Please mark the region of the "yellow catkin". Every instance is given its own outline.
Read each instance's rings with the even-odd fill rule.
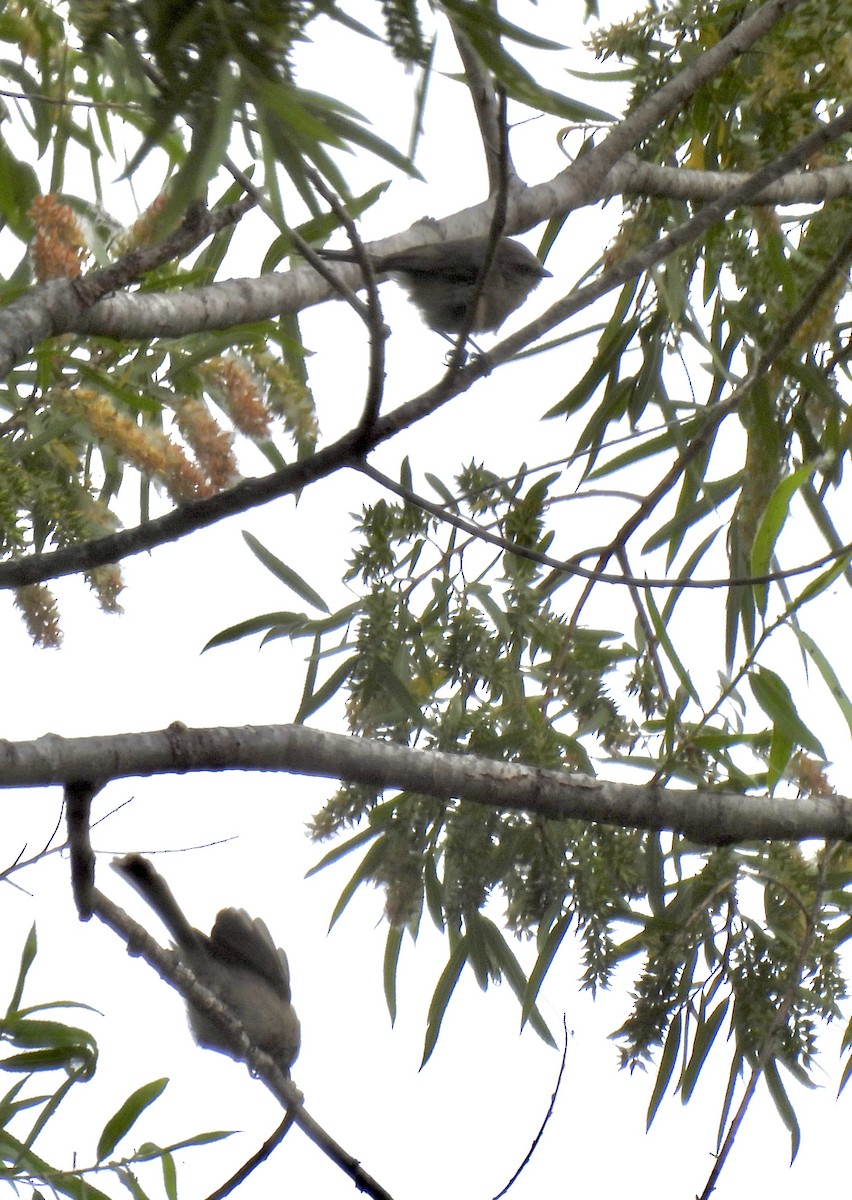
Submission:
[[[260,389],[251,373],[244,365],[234,358],[216,357],[208,362],[202,370],[204,379],[219,388],[227,411],[238,431],[248,437],[260,440],[268,437],[272,418],[259,393]]]
[[[168,192],[163,190],[142,213],[134,223],[118,241],[118,248],[122,253],[150,245],[159,239],[162,233],[158,224],[158,219],[168,200]]]
[[[122,576],[121,569],[118,564],[114,563],[97,567],[86,573],[87,580],[90,586],[95,593],[102,611],[110,613],[119,613],[123,612],[122,606],[118,603],[118,596],[125,586]]]
[[[176,411],[178,426],[213,488],[218,491],[233,484],[239,477],[236,459],[233,451],[231,435],[220,427],[203,404],[197,400],[187,399],[180,404]]]
[[[150,426],[140,426],[116,410],[107,398],[89,389],[80,388],[64,394],[64,400],[72,406],[96,437],[108,443],[122,459],[161,482],[171,497],[178,503],[210,495],[213,489],[196,465],[189,461],[183,449],[172,441],[161,431]]]
[[[54,596],[45,583],[26,585],[15,590],[14,603],[22,613],[26,627],[34,643],[46,648],[55,648],[60,646],[62,641],[58,610]]]
[[[35,226],[31,252],[35,277],[40,282],[58,278],[78,278],[82,273],[83,264],[88,256],[83,231],[72,210],[66,205],[59,203],[54,195],[43,195],[35,198],[28,212]]]

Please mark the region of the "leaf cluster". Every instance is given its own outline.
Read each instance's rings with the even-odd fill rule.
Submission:
[[[653,650],[643,635],[634,646],[579,624],[563,608],[577,587],[535,559],[551,546],[561,507],[556,474],[521,470],[508,480],[473,462],[458,473],[453,490],[435,475],[427,477],[447,517],[462,516],[506,540],[496,549],[412,499],[396,503],[383,499],[361,510],[346,582],[363,594],[334,614],[306,581],[256,543],[252,548],[285,585],[327,615],[267,613],[222,633],[217,643],[263,630],[269,638],[311,639],[312,649],[299,720],[346,688],[348,718],[353,732],[412,745],[594,774],[596,754],[683,780],[746,791],[779,785],[794,772],[801,789],[826,789],[825,779],[799,747],[821,756],[823,749],[799,716],[792,694],[778,675],[748,656],[743,673],[771,727],[748,732],[721,707],[737,695],[733,681],[723,681],[722,697],[696,720],[687,710],[700,696],[667,632],[674,605],[658,610],[649,594],[647,626],[660,638]],[[483,987],[505,977],[517,994],[523,1015],[548,1037],[534,1003],[566,933],[579,936],[584,986],[608,987],[623,963],[640,956],[632,1013],[620,1031],[624,1065],[637,1066],[697,1035],[703,1047],[708,1016],[735,1021],[739,1048],[734,1077],[758,1055],[807,932],[806,987],[791,1006],[775,1053],[803,1079],[811,1062],[817,1022],[834,1017],[846,990],[836,957],[843,888],[792,936],[782,936],[792,903],[807,905],[815,898],[814,866],[793,847],[775,848],[719,851],[706,857],[681,839],[516,813],[409,793],[382,798],[367,786],[346,785],[315,818],[312,831],[319,840],[351,831],[324,856],[321,867],[360,851],[360,862],[340,894],[334,920],[364,883],[383,888],[389,923],[384,981],[391,1011],[395,1012],[396,972],[404,930],[416,937],[424,913],[448,936],[448,963],[435,989],[425,1043],[430,1054],[451,996],[466,965]],[[743,878],[748,880],[749,899],[786,887],[787,912],[767,928],[739,901]],[[535,956],[524,967],[507,934],[535,940]],[[682,685],[670,694],[660,663],[671,665]],[[672,1077],[674,1059],[663,1057],[663,1093]],[[705,1059],[692,1050],[691,1081]],[[414,483],[406,464],[401,477],[409,493]],[[815,643],[809,653],[828,669]]]
[[[850,89],[850,6],[847,0],[812,0],[794,7],[766,36],[696,92],[690,103],[659,124],[645,144],[657,162],[681,162],[693,169],[753,170],[809,133],[816,113],[835,113]],[[741,0],[670,0],[647,6],[626,21],[595,31],[589,42],[600,58],[616,57],[626,64],[621,77],[630,81],[633,109],[734,28],[743,15]],[[846,150],[841,142],[828,151],[826,161],[842,161]]]
[[[614,1036],[619,1041],[623,1066],[646,1066],[660,1050],[648,1116],[650,1124],[670,1086],[688,1101],[714,1045],[726,1029],[731,1050],[729,1080],[722,1106],[720,1137],[745,1071],[761,1068],[780,1116],[790,1131],[794,1157],[799,1145],[799,1129],[779,1068],[799,1083],[811,1086],[819,1028],[840,1015],[840,1004],[848,993],[839,952],[848,935],[848,853],[835,844],[807,858],[797,847],[780,844],[715,852],[700,861],[688,844],[674,842],[659,887],[648,892],[653,909],[640,932],[623,942],[617,953],[622,960],[641,952],[645,963],[635,985],[633,1012]]]
[[[0,1022],[0,1043],[14,1050],[0,1058],[0,1071],[22,1076],[0,1099],[0,1178],[16,1187],[42,1188],[70,1200],[110,1200],[110,1195],[92,1181],[111,1177],[120,1186],[116,1194],[128,1192],[143,1200],[150,1194],[139,1179],[139,1168],[148,1163],[159,1163],[162,1192],[171,1200],[177,1200],[176,1152],[189,1146],[204,1145],[228,1135],[220,1132],[203,1133],[163,1147],[148,1140],[129,1156],[115,1157],[116,1148],[165,1089],[168,1079],[154,1080],[135,1089],[107,1120],[97,1140],[92,1166],[79,1167],[75,1150],[73,1167],[58,1167],[43,1157],[36,1148],[37,1141],[71,1092],[94,1076],[98,1058],[98,1046],[90,1031],[36,1015],[44,1010],[87,1007],[70,1001],[56,1001],[23,1008],[21,1004],[26,978],[38,950],[34,927],[26,939],[11,1000]],[[52,1072],[62,1072],[66,1078],[52,1091],[43,1091]],[[37,1083],[41,1091],[33,1091],[31,1084]],[[20,1129],[29,1117],[28,1128]]]

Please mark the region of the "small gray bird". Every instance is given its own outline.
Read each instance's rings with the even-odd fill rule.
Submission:
[[[276,948],[263,920],[250,918],[244,910],[229,908],[219,911],[209,937],[190,925],[166,882],[149,861],[136,853],[112,861],[112,866],[130,882],[162,920],[177,944],[181,959],[201,983],[209,987],[237,1017],[253,1044],[271,1056],[286,1075],[300,1049],[300,1025],[291,1001],[289,969],[285,952]],[[188,1005],[189,1025],[198,1044],[241,1060],[241,1046],[207,1013]]]
[[[490,244],[487,235],[432,243],[372,259],[375,272],[393,278],[405,288],[429,327],[444,335],[457,334],[465,324],[481,268]],[[542,279],[551,275],[528,248],[518,241],[503,236],[498,242],[489,273],[478,300],[470,331],[474,333],[496,330],[511,312],[520,306]],[[335,261],[356,262],[353,251],[318,250],[320,256]]]

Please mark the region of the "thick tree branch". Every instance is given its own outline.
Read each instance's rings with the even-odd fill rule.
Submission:
[[[0,315],[0,379],[47,337],[70,334],[139,339],[180,336],[222,329],[305,309],[335,298],[335,290],[310,267],[233,280],[167,293],[124,293],[106,298],[89,307],[80,301],[71,280],[55,280],[35,288],[7,306]],[[549,182],[511,192],[506,234],[520,233],[557,214],[574,210],[617,195],[656,195],[697,202],[723,201],[726,212],[744,202],[735,196],[750,176],[740,172],[728,174],[666,168],[642,163],[631,154],[606,176],[597,192],[588,196],[570,174],[570,168]],[[788,174],[768,185],[747,203],[756,204],[815,203],[852,195],[852,167],[843,166]],[[487,201],[442,219],[435,227],[418,222],[407,231],[365,246],[368,253],[376,257],[424,243],[432,236],[452,238],[487,234],[492,205]],[[356,287],[360,284],[356,267],[338,270],[338,276]]]
[[[155,521],[94,541],[42,555],[0,564],[0,587],[18,586],[93,568],[145,550],[228,516],[292,492],[346,464],[354,464],[383,441],[432,413],[498,364],[505,362],[548,330],[698,237],[724,216],[727,209],[756,201],[764,188],[852,128],[852,108],[833,120],[817,127],[813,132],[750,176],[722,200],[713,201],[673,231],[605,271],[597,280],[570,293],[530,324],[500,342],[488,355],[446,374],[437,385],[373,423],[369,431],[360,429],[307,459],[261,479],[249,480],[215,496],[189,504]],[[731,397],[713,413],[716,419],[735,406]]]
[[[607,175],[623,156],[637,146],[667,118],[681,109],[697,90],[722,72],[770,31],[776,23],[801,4],[804,0],[767,0],[714,45],[698,56],[652,94],[609,132],[601,144],[577,161],[570,170],[573,180],[588,196],[599,195]]]
[[[175,540],[195,530],[207,527],[227,517],[298,491],[306,485],[330,474],[360,457],[355,436],[350,434],[308,458],[263,477],[245,480],[234,487],[202,500],[189,502],[160,517],[126,530],[50,552],[0,563],[0,589],[16,587],[83,571],[123,559]]]
[[[600,199],[607,199],[619,194],[630,196],[672,199],[696,204],[722,200],[750,179],[749,173],[737,171],[705,171],[647,163],[631,153],[615,166],[606,179]],[[792,172],[766,186],[761,192],[758,203],[764,205],[789,206],[799,204],[818,204],[852,195],[852,163],[819,169]]]
[[[0,378],[45,338],[68,333],[139,339],[161,336],[182,336],[264,319],[324,301],[333,294],[329,285],[312,270],[304,269],[252,279],[231,280],[180,293],[113,296],[87,308],[69,280],[48,283],[7,306],[0,318]],[[598,146],[552,181],[529,189],[512,189],[505,232],[520,232],[556,214],[598,201],[607,191],[607,176],[650,130],[759,39],[802,0],[769,0],[708,52],[698,58],[614,128]],[[487,232],[492,207],[488,201],[445,218],[437,235],[452,238]],[[429,240],[429,227],[418,222],[410,231],[367,247],[378,256]]]
[[[555,819],[571,818],[644,829],[676,831],[701,844],[718,845],[750,840],[798,840],[817,837],[852,841],[852,800],[840,797],[784,797],[714,791],[710,789],[675,790],[657,785],[608,782],[573,773],[489,760],[478,756],[417,750],[395,744],[318,731],[295,725],[190,729],[178,723],[163,731],[66,739],[52,733],[30,742],[0,741],[0,787],[60,785],[64,781],[96,774],[99,780],[216,770],[282,771],[421,793],[447,799],[461,799],[498,809],[528,812]]]
[[[0,563],[0,589],[20,586],[92,569],[146,551],[231,516],[297,491],[347,465],[355,465],[371,450],[403,429],[414,424],[469,388],[488,368],[480,359],[442,377],[437,384],[406,405],[373,423],[368,432],[360,426],[309,457],[263,477],[244,480],[232,488],[205,499],[186,503],[161,517],[107,536],[45,553]]]
[[[185,336],[295,312],[335,298],[335,290],[310,267],[251,278],[233,279],[171,293],[124,293],[106,298],[89,307],[79,299],[72,280],[55,280],[34,288],[0,312],[0,379],[28,355],[35,346],[49,337],[70,334],[140,339]],[[617,195],[656,195],[697,202],[724,201],[726,212],[737,205],[736,194],[749,177],[743,173],[728,174],[664,168],[640,162],[631,155],[613,168],[595,195],[585,196],[567,171],[552,180],[511,194],[506,234],[520,233],[560,212],[570,211]],[[777,204],[814,203],[852,195],[852,166],[789,174],[765,187],[749,204]],[[376,256],[422,244],[437,227],[445,238],[487,234],[491,212],[491,202],[483,202],[441,220],[436,228],[416,223],[409,230],[366,246],[367,253]],[[356,288],[360,284],[356,267],[337,272]]]

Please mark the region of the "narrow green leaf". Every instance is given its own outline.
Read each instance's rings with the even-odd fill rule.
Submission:
[[[340,217],[330,212],[324,212],[319,215],[312,217],[297,227],[297,231],[303,239],[311,244],[324,243],[341,225]],[[347,197],[346,208],[348,214],[353,218],[358,218],[378,201],[390,185],[390,181],[382,181],[356,197]],[[287,243],[291,248],[292,252],[292,243],[289,239]]]
[[[243,537],[250,549],[266,568],[282,582],[293,590],[299,597],[326,614],[330,614],[330,610],[320,595],[297,573],[268,550],[249,531],[243,531]]]
[[[466,937],[460,937],[453,948],[448,961],[438,981],[429,1006],[423,1056],[420,1065],[422,1069],[434,1050],[447,1007],[468,956]]]
[[[476,598],[491,619],[496,631],[500,636],[509,639],[511,632],[511,628],[508,614],[494,598],[491,588],[484,583],[472,582],[467,587],[468,594]]]
[[[671,1020],[665,1040],[655,1081],[646,1116],[646,1130],[650,1129],[652,1123],[667,1089],[675,1066],[680,1045],[682,1019],[677,1015]]]
[[[0,1070],[22,1072],[48,1071],[62,1069],[74,1074],[81,1072],[87,1076],[93,1068],[91,1059],[81,1049],[79,1053],[71,1048],[53,1048],[28,1051],[6,1057],[0,1061]]]
[[[481,9],[475,5],[472,13],[469,0],[445,0],[443,7],[453,14],[455,18],[466,25],[471,24],[481,32],[508,38],[526,46],[543,50],[563,50],[567,48],[561,43],[546,39],[510,22],[495,9],[490,7]]]
[[[646,892],[651,911],[654,916],[659,916],[665,911],[666,865],[666,856],[662,849],[660,833],[655,832],[647,832],[644,836],[644,876]]]
[[[823,653],[812,638],[796,625],[795,632],[798,639],[816,665],[829,691],[834,699],[844,718],[852,734],[852,702],[844,690],[829,659]]]
[[[183,216],[191,203],[205,196],[208,184],[219,168],[227,150],[233,127],[238,79],[229,61],[223,61],[218,72],[218,100],[193,128],[190,146],[181,164],[170,180],[166,203],[156,219],[157,228],[164,231]]]
[[[41,1109],[34,1124],[27,1135],[26,1144],[28,1148],[32,1147],[65,1098],[76,1084],[82,1081],[78,1074],[70,1074],[47,1101]]]
[[[791,1163],[795,1160],[800,1146],[800,1129],[794,1110],[781,1080],[776,1061],[772,1060],[764,1067],[764,1075],[768,1089],[780,1117],[791,1136]]]
[[[768,757],[767,790],[771,796],[784,774],[793,754],[795,743],[791,738],[775,727],[773,730]]]
[[[321,650],[321,637],[317,634],[314,638],[312,652],[308,658],[307,667],[299,708],[294,719],[296,723],[300,723],[299,715],[309,704],[315,688]]]
[[[438,494],[441,498],[444,504],[452,511],[458,510],[458,502],[456,498],[443,482],[435,475],[431,472],[425,472],[424,477],[429,484]]]
[[[670,427],[662,433],[647,437],[637,436],[635,442],[626,450],[614,456],[588,474],[587,478],[592,482],[620,472],[627,467],[669,451],[679,443],[679,438],[676,438],[674,428]],[[688,436],[691,430],[693,436],[701,427],[699,421],[693,421],[682,426],[679,432],[682,436]]]
[[[744,1058],[741,1053],[736,1053],[733,1057],[729,1072],[728,1081],[720,1112],[719,1122],[717,1132],[717,1150],[721,1147],[737,1087],[738,1081],[742,1076]]]
[[[161,1159],[164,1189],[168,1200],[178,1200],[178,1191],[177,1184],[176,1167],[173,1155],[168,1151],[163,1151]]]
[[[21,1171],[38,1178],[49,1179],[52,1189],[75,1200],[112,1200],[109,1196],[91,1183],[88,1177],[83,1178],[75,1174],[64,1174],[38,1155],[12,1135],[7,1128],[2,1133],[4,1157],[14,1161]]]
[[[397,1000],[396,987],[397,971],[404,931],[402,927],[390,926],[387,933],[383,967],[384,993],[392,1025],[395,1023],[397,1011]]]
[[[418,724],[423,724],[423,713],[421,705],[393,664],[377,658],[373,666],[373,673],[377,682],[381,683],[385,696],[385,701],[392,701],[400,713],[404,715],[406,719]]]
[[[840,1083],[838,1087],[837,1094],[838,1097],[845,1088],[852,1073],[852,1054],[847,1059],[843,1069]]]
[[[788,687],[776,673],[765,667],[760,667],[748,674],[749,682],[757,702],[779,731],[798,745],[826,760],[825,752],[820,742],[801,720]]]
[[[343,843],[338,843],[330,850],[312,867],[306,873],[305,877],[309,878],[339,860],[368,842],[379,836],[376,830],[372,828],[368,828],[361,831]]]
[[[693,578],[700,562],[720,533],[720,528],[715,528],[703,539],[681,567],[679,573],[682,578]],[[672,588],[661,612],[661,618],[664,624],[668,626],[677,603],[686,590],[682,588]]]
[[[651,589],[647,588],[644,592],[644,596],[655,632],[662,648],[675,671],[683,689],[700,706],[700,700],[690,674],[676,652],[653,596]]]
[[[277,627],[287,627],[295,625],[297,620],[304,621],[306,614],[289,611],[278,611],[257,616],[234,625],[214,635],[203,647],[202,653],[210,649],[227,644],[266,630]]]
[[[752,573],[756,575],[764,574],[769,570],[771,558],[779,535],[787,518],[790,503],[794,495],[813,474],[816,468],[814,464],[807,464],[781,480],[770,497],[759,523],[753,542],[751,560]]]
[[[119,1108],[107,1121],[98,1140],[96,1155],[99,1163],[109,1156],[116,1146],[142,1114],[163,1092],[168,1083],[168,1079],[162,1078],[143,1085],[132,1092]]]
[[[481,928],[492,959],[522,1005],[528,990],[528,983],[525,973],[502,931],[488,918],[481,916]],[[557,1043],[538,1009],[534,1006],[529,1016],[530,1025],[545,1043],[555,1048]]]
[[[0,143],[0,214],[12,233],[23,242],[28,242],[32,233],[32,222],[28,214],[33,201],[41,190],[36,173],[31,165],[17,160],[9,149],[6,140],[2,139]]]
[[[429,853],[424,864],[424,893],[429,913],[437,929],[443,932],[445,928],[444,897],[442,884],[438,874],[436,861],[434,853]]]
[[[185,1148],[210,1144],[233,1136],[235,1131],[231,1130],[211,1131],[191,1136],[169,1144],[165,1149],[171,1152]],[[146,1141],[139,1149],[134,1157],[137,1161],[147,1157],[152,1159],[161,1157],[164,1148]]]
[[[482,991],[486,991],[491,977],[499,974],[492,957],[484,929],[486,919],[478,911],[472,911],[465,916],[465,939],[467,960]]]
[[[727,1012],[729,1005],[729,998],[721,1001],[712,1012],[698,1023],[691,1053],[680,1080],[680,1088],[682,1101],[685,1105],[690,1099],[702,1068]]]
[[[37,940],[35,923],[30,929],[26,938],[22,952],[18,973],[10,1002],[5,1016],[9,1017],[18,1012],[27,974],[34,960],[37,950]]]
[[[638,329],[638,320],[633,318],[626,322],[612,320],[600,340],[597,355],[581,379],[565,397],[544,414],[545,420],[561,415],[570,416],[587,402],[600,384],[618,365],[625,350]],[[587,429],[578,440],[578,449],[585,449],[598,439],[590,437]]]
[[[434,70],[434,62],[437,43],[437,35],[433,35],[429,43],[426,59],[415,93],[414,102],[414,108],[411,124],[411,136],[408,151],[408,158],[414,163],[419,141],[423,133],[423,122],[430,85]]]
[[[311,696],[303,696],[298,712],[294,717],[294,723],[301,724],[310,716],[321,708],[338,691],[348,678],[351,673],[356,660],[355,655],[340,664],[316,691]]]
[[[3,1038],[15,1046],[26,1048],[48,1048],[75,1049],[83,1047],[89,1050],[95,1049],[95,1042],[91,1034],[86,1030],[59,1022],[41,1019],[25,1019],[21,1013],[2,1023]]]
[[[360,886],[365,882],[370,879],[375,865],[380,863],[386,851],[384,838],[379,837],[368,850],[355,872],[342,890],[333,910],[329,923],[329,930],[333,927],[344,911]]]
[[[751,550],[751,573],[755,576],[765,575],[769,570],[776,543],[787,519],[792,498],[812,476],[817,464],[811,463],[803,466],[782,480],[775,488],[766,505],[757,528]],[[755,585],[758,608],[761,612],[765,610],[767,584]]]
[[[539,952],[527,983],[522,1005],[522,1024],[527,1020],[534,1007],[540,988],[558,949],[571,926],[573,914],[569,912],[559,917],[550,930]]]

